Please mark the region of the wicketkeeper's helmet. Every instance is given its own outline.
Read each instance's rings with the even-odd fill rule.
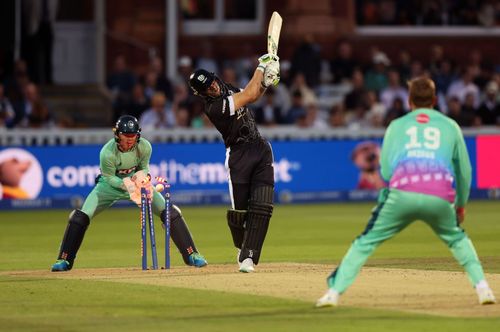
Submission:
[[[190,87],[193,91],[195,95],[206,96],[206,92],[207,90],[215,79],[216,75],[213,73],[203,69],[198,69],[190,75],[189,82]]]
[[[140,138],[141,129],[138,120],[134,116],[128,115],[122,115],[117,121],[113,130],[115,137],[115,141],[119,143],[119,134],[137,134],[137,143]]]

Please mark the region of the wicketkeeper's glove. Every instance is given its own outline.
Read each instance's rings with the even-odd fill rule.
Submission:
[[[129,193],[130,199],[132,201],[137,205],[140,206],[141,204],[140,188],[136,186],[135,182],[134,182],[131,178],[127,177],[123,179],[123,183],[128,193]]]
[[[259,57],[258,61],[259,63],[257,70],[259,70],[263,72],[264,74],[265,70],[265,69],[270,63],[275,62],[279,62],[279,58],[278,56],[273,54],[268,53]]]
[[[153,194],[153,190],[154,190],[152,185],[151,176],[143,171],[144,170],[141,170],[137,172],[132,176],[132,180],[138,188],[139,190],[139,195],[140,193],[140,189],[142,188],[146,188],[148,194],[148,198],[151,199]]]

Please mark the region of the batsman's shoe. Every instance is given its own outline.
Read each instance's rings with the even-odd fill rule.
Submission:
[[[241,267],[241,262],[239,261],[241,250],[242,249],[238,249],[237,252],[237,258],[236,256],[237,262],[239,267]]]
[[[255,271],[255,268],[253,260],[250,258],[245,258],[241,263],[239,269],[240,272],[246,273],[250,273]]]
[[[200,254],[196,252],[193,252],[189,257],[189,265],[192,266],[199,267],[203,267],[207,265],[208,264],[205,258]]]
[[[330,307],[334,307],[338,305],[340,294],[336,291],[332,289],[328,289],[328,291],[319,299],[317,301],[315,305],[316,308]]]
[[[56,263],[52,265],[51,271],[54,272],[69,271],[71,268],[70,264],[68,261],[64,260],[60,259],[62,260],[57,260]]]
[[[476,287],[476,290],[478,297],[479,302],[481,305],[494,304],[496,303],[496,300],[492,291],[489,287]]]

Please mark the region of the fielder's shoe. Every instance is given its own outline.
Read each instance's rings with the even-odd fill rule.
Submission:
[[[253,260],[250,258],[245,258],[240,264],[239,272],[248,273],[254,272],[255,269]]]
[[[54,272],[69,271],[71,268],[70,264],[68,261],[60,259],[61,260],[57,260],[56,263],[52,265],[51,271]]]
[[[479,302],[481,305],[494,304],[496,303],[496,300],[492,291],[489,287],[476,287],[476,290],[478,297]]]
[[[321,298],[317,300],[316,304],[316,308],[329,307],[334,307],[338,305],[340,294],[336,291],[332,289],[328,289],[328,290]]]
[[[193,252],[189,257],[189,265],[192,266],[199,267],[203,267],[207,265],[208,264],[205,258],[200,254],[196,252]]]

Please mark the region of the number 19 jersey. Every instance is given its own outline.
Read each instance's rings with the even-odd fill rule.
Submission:
[[[385,133],[381,156],[381,172],[384,179],[389,182],[389,187],[404,191],[414,192],[436,196],[444,199],[459,206],[464,206],[468,199],[471,179],[471,165],[462,133],[456,122],[439,112],[431,109],[417,109],[392,122]]]

